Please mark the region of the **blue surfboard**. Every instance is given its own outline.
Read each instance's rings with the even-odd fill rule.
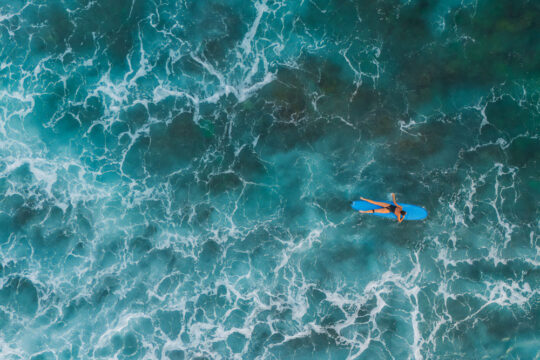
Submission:
[[[403,220],[424,220],[427,216],[427,211],[423,208],[418,206],[407,204],[397,203],[404,208],[402,209],[407,212]],[[358,200],[351,203],[353,209],[362,211],[382,208],[381,206],[375,205],[363,200]],[[369,213],[372,215],[388,218],[396,219],[395,215],[391,213]],[[390,204],[394,203],[391,201],[383,201],[375,200],[379,202],[384,202]]]

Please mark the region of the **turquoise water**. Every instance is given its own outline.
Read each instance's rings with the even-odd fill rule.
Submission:
[[[0,359],[540,359],[540,275],[539,204],[540,196],[540,5],[534,1],[440,0],[379,1],[311,0],[299,1],[43,0],[0,0]],[[399,223],[353,212],[348,203],[361,197],[389,199],[393,191],[402,202],[422,205],[430,212],[426,221]]]

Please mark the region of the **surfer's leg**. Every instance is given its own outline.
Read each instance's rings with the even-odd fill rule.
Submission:
[[[378,208],[380,209],[367,210],[361,211],[363,210],[359,210],[360,213],[390,213],[390,210],[385,208]]]
[[[378,206],[385,207],[390,206],[390,204],[382,202],[378,202],[361,197],[361,199],[365,201]]]

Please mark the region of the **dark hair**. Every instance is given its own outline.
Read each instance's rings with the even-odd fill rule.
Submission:
[[[402,210],[400,212],[401,215],[405,215],[406,213],[406,211]]]

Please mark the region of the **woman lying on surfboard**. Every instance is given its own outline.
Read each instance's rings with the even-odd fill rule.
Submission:
[[[394,193],[392,196],[394,205],[382,202],[378,202],[367,199],[361,197],[361,199],[375,205],[382,207],[378,209],[368,210],[359,210],[360,213],[392,213],[396,216],[398,221],[401,223],[405,217],[406,213],[401,206],[397,204]]]

